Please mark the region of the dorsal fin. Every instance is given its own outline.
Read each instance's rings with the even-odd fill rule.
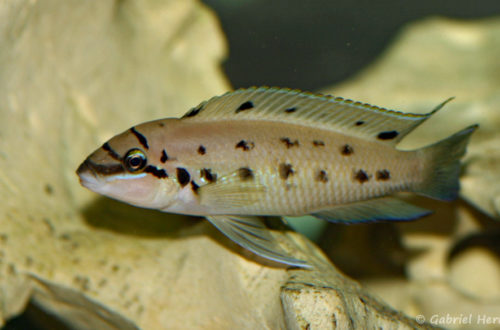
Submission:
[[[186,120],[194,121],[231,120],[237,119],[274,121],[313,126],[323,129],[333,130],[349,135],[377,141],[394,145],[416,127],[445,105],[451,98],[443,102],[430,112],[426,114],[420,114],[404,113],[338,97],[309,93],[291,89],[262,87],[253,87],[245,89],[241,89],[211,98],[192,109],[182,117]]]

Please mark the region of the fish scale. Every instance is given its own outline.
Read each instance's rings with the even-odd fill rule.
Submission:
[[[458,192],[459,159],[463,155],[470,136],[478,125],[473,125],[441,141],[418,150],[402,151],[396,148],[397,143],[450,100],[446,100],[427,114],[408,114],[342,98],[302,92],[297,90],[262,87],[252,87],[217,96],[194,107],[181,118],[162,119],[138,125],[114,137],[88,157],[77,170],[82,184],[93,191],[138,206],[152,208],[167,212],[204,216],[227,236],[242,246],[266,258],[294,266],[309,267],[307,263],[290,255],[272,238],[260,215],[310,215],[333,222],[352,223],[382,220],[410,220],[426,215],[429,211],[406,203],[392,196],[395,192],[406,191],[444,200],[454,199]]]

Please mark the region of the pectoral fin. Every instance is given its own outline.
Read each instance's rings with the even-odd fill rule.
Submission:
[[[223,233],[234,242],[260,256],[271,260],[293,266],[306,268],[311,267],[305,261],[294,258],[284,251],[272,236],[261,218],[253,216],[243,216],[219,215],[217,216],[207,216],[206,218]]]
[[[219,178],[214,182],[204,185],[199,188],[200,202],[202,205],[206,205],[218,210],[223,209],[236,209],[250,205],[262,199],[267,189],[260,183],[259,179],[251,169],[246,167],[242,167],[235,171]]]
[[[432,213],[432,211],[412,205],[395,198],[385,197],[365,201],[352,203],[338,206],[311,214],[312,216],[332,222],[345,223],[349,223],[372,222],[384,220],[397,221],[406,221],[413,220]]]

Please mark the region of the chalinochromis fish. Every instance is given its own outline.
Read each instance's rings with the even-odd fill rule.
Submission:
[[[473,125],[441,141],[417,150],[406,151],[395,149],[399,141],[443,106],[447,100],[427,114],[404,113],[338,97],[319,95],[289,89],[254,87],[230,92],[203,102],[180,118],[160,119],[135,126],[111,139],[89,156],[77,170],[82,185],[95,192],[134,205],[174,213],[203,216],[233,241],[263,257],[293,266],[308,267],[307,263],[287,254],[273,238],[260,216],[296,216],[309,215],[329,221],[345,223],[370,222],[380,220],[413,220],[431,212],[391,196],[398,192],[410,192],[442,200],[456,199],[459,188],[459,160],[464,153],[470,136],[478,125]]]

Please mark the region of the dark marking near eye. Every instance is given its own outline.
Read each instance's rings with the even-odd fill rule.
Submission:
[[[279,174],[281,178],[281,179],[285,180],[289,178],[289,176],[293,175],[295,172],[293,169],[292,165],[287,163],[281,163],[279,166]]]
[[[240,113],[239,112],[251,109],[255,106],[254,105],[251,101],[248,101],[241,104],[236,111],[236,113]]]
[[[317,175],[316,177],[317,181],[325,183],[328,182],[328,176],[325,170],[320,170]]]
[[[165,150],[163,148],[162,153],[160,160],[163,163],[165,163],[169,158]]]
[[[107,151],[110,157],[116,160],[122,160],[119,154],[114,151],[107,142],[102,145],[103,150]]]
[[[299,141],[297,140],[292,141],[288,138],[287,137],[284,137],[280,138],[280,141],[284,143],[288,149],[289,148],[296,146],[298,147],[299,145]]]
[[[355,172],[354,179],[358,181],[361,184],[368,181],[370,178],[366,172],[362,170],[357,170],[359,171]]]
[[[292,107],[285,109],[285,112],[288,113],[292,113],[296,111],[297,109],[297,107]]]
[[[158,123],[159,127],[163,128],[165,125],[163,122],[159,122],[161,123]]]
[[[196,195],[198,192],[199,186],[193,181],[191,181],[191,186],[192,190]]]
[[[250,168],[246,167],[243,167],[238,169],[238,174],[241,180],[244,181],[250,180],[254,178],[254,176],[253,172]]]
[[[313,140],[313,145],[317,147],[321,146],[325,146],[325,143],[323,141],[319,140]]]
[[[105,175],[109,175],[126,172],[125,171],[125,170],[121,163],[119,164],[115,164],[105,165],[97,164],[88,159],[80,166],[81,167],[77,170],[80,171],[80,168],[84,167],[85,165],[89,167],[94,171],[100,174]]]
[[[236,144],[235,149],[240,148],[244,151],[248,151],[254,148],[255,146],[254,142],[242,140]]]
[[[211,172],[211,169],[204,168],[200,170],[200,176],[201,178],[205,178],[208,182],[215,182],[217,178],[217,175]]]
[[[197,115],[203,108],[204,104],[200,104],[199,106],[191,109],[181,118],[184,118],[189,117],[193,117]]]
[[[358,120],[355,124],[356,126],[360,126],[364,124],[365,122],[361,120],[359,122]]]
[[[182,168],[178,167],[180,168],[176,168],[176,171],[177,179],[180,185],[183,187],[189,183],[190,181],[190,175],[188,171],[186,169]]]
[[[158,169],[156,166],[150,165],[144,169],[144,172],[149,173],[156,177],[160,179],[167,178],[168,178],[168,175],[165,169]]]
[[[384,170],[378,170],[376,173],[376,179],[381,181],[385,181],[390,179],[390,172],[386,169],[382,169]]]
[[[341,154],[345,156],[352,155],[350,154],[354,153],[354,151],[352,147],[350,145],[346,144],[345,145],[341,147]]]
[[[146,137],[140,133],[134,128],[136,127],[132,127],[130,130],[136,137],[140,143],[145,149],[149,149],[148,143]]]
[[[198,154],[203,155],[206,153],[206,148],[202,145],[201,144],[197,150]]]
[[[382,132],[378,134],[377,138],[381,140],[388,140],[393,139],[399,135],[400,134],[396,131],[385,131],[387,132]]]

